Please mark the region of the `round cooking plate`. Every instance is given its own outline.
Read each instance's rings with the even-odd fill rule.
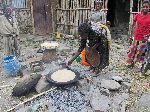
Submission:
[[[57,71],[59,70],[57,70],[48,74],[47,76],[47,80],[51,83],[53,83],[57,85],[61,85],[70,84],[75,82],[79,80],[80,76],[79,72],[76,71],[69,68],[64,68],[71,71],[75,73],[75,78],[72,80],[65,82],[58,82],[52,79],[52,74]],[[64,69],[59,69],[61,70],[65,69],[63,68]]]

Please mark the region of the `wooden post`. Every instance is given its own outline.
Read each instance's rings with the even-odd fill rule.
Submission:
[[[34,20],[34,18],[33,13],[34,15],[33,6],[33,0],[30,0],[31,12],[32,19],[31,17],[32,21],[33,27],[33,34],[35,34],[35,33]]]
[[[76,13],[75,24],[76,27],[75,28],[76,35],[78,33],[77,29],[78,25],[79,15],[79,11],[77,9],[79,6],[79,0],[76,0],[76,11],[75,9]]]
[[[133,0],[130,0],[130,15],[129,28],[129,36],[132,37],[132,30],[133,18],[132,10],[133,6]]]

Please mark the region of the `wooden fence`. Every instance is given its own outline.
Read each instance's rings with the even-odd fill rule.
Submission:
[[[59,6],[56,10],[57,14],[57,21],[56,26],[57,31],[62,33],[69,34],[77,35],[77,29],[80,23],[85,22],[87,18],[88,20],[89,18],[91,13],[91,9],[94,9],[94,4],[95,4],[94,0],[59,0]],[[103,8],[107,7],[105,5],[105,1],[107,0],[103,0]]]
[[[30,0],[1,0],[1,3],[8,5],[6,6],[11,6],[17,9],[20,8],[18,9],[23,8],[29,8],[30,6],[29,2],[30,4]]]

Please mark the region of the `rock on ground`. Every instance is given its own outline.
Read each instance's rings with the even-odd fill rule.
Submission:
[[[106,111],[110,110],[110,105],[111,103],[110,99],[106,96],[96,93],[98,95],[95,95],[91,101],[91,105],[94,111],[99,111],[102,112],[100,111],[104,112],[108,112]]]
[[[36,86],[35,87],[36,91],[39,93],[49,90],[51,87],[50,83],[45,79],[43,78],[41,78],[38,82]]]
[[[12,95],[13,94],[15,96],[20,96],[24,95],[28,93],[35,88],[35,87],[39,80],[41,76],[40,74],[30,74],[32,75],[27,75],[18,80],[18,82],[17,83],[13,89]]]
[[[112,106],[112,107],[115,112],[125,112],[125,109],[127,101],[129,97],[129,94],[123,93],[119,95],[117,95],[114,97],[112,103],[113,101]]]
[[[150,93],[146,94],[143,94],[137,103],[137,112],[150,112]]]
[[[101,83],[101,87],[111,90],[118,90],[121,86],[119,83],[113,80],[108,80],[102,79]]]

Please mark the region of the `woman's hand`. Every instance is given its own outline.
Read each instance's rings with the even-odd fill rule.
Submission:
[[[68,61],[67,65],[71,65],[74,60],[79,56],[81,52],[76,52],[72,58]]]
[[[150,38],[150,34],[146,35],[144,35],[144,39],[148,40]]]
[[[69,60],[67,64],[67,66],[72,64],[73,61],[71,60]]]

